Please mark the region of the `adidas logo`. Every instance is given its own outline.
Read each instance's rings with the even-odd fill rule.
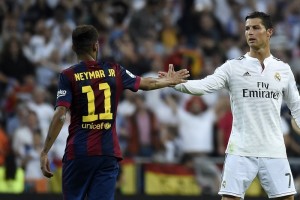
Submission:
[[[245,76],[251,76],[249,72],[246,72],[242,75]]]

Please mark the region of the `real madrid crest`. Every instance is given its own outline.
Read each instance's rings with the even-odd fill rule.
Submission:
[[[226,187],[226,183],[225,179],[222,183],[222,187],[225,188]]]
[[[281,77],[279,73],[277,71],[274,76],[275,80],[280,81],[281,81]]]

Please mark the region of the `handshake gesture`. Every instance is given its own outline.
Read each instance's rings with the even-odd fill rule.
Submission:
[[[160,78],[169,80],[171,82],[170,85],[172,87],[173,87],[178,84],[187,82],[186,77],[187,79],[190,75],[188,70],[186,69],[182,69],[178,71],[175,71],[174,68],[173,64],[169,64],[169,67],[168,72],[159,71],[158,73],[158,77]]]

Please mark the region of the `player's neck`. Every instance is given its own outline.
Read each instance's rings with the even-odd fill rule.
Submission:
[[[96,56],[92,55],[87,53],[88,54],[81,54],[77,56],[78,60],[81,61],[96,61]]]
[[[256,58],[257,58],[262,64],[264,60],[271,55],[269,47],[268,49],[258,49],[258,50],[250,48],[250,51],[248,55],[251,57]]]

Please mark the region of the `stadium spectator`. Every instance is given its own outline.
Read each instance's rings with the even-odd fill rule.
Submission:
[[[40,128],[38,119],[37,114],[33,111],[29,110],[26,116],[26,120],[24,125],[16,129],[16,130],[13,135],[12,140],[12,150],[13,150],[17,160],[17,166],[22,168],[25,169],[28,159],[28,154],[30,149],[33,145],[34,139],[33,141],[34,134],[36,131],[40,131]]]
[[[158,37],[158,33],[159,33],[161,29],[161,25],[163,17],[162,14],[163,10],[159,8],[164,4],[164,1],[154,0],[146,0],[145,5],[142,9],[138,10],[133,10],[132,16],[131,16],[128,28],[129,33],[134,42],[134,44],[141,45],[143,41],[143,40],[151,38],[154,39]]]
[[[174,97],[168,95],[167,99],[168,105],[172,108],[174,117],[176,117],[177,121],[179,136],[181,143],[181,148],[182,154],[189,154],[197,156],[198,155],[202,155],[209,156],[213,151],[213,126],[215,119],[215,114],[213,109],[208,107],[207,106],[201,97],[192,97],[186,102],[185,107],[178,107]],[[193,127],[200,126],[201,130]]]
[[[39,156],[42,149],[42,135],[40,130],[36,130],[33,133],[32,139],[33,139],[32,145],[30,145],[26,146],[26,162],[24,167],[25,171],[25,192],[31,192],[29,193],[40,192],[45,192],[46,190],[45,183],[46,183],[43,179],[43,175],[40,169]],[[44,189],[40,189],[38,188],[43,188]]]
[[[168,124],[163,124],[162,122],[160,125],[160,141],[162,145],[162,147],[154,153],[153,157],[153,161],[158,162],[163,164],[166,163],[179,163],[180,159],[180,145],[178,141],[178,131],[176,126],[172,126]]]
[[[27,106],[28,108],[36,113],[39,121],[39,125],[41,132],[43,141],[46,137],[47,131],[48,128],[54,113],[53,108],[53,106],[49,103],[48,102],[48,94],[46,90],[42,87],[36,86],[33,91],[32,94],[32,99],[27,102]]]
[[[159,135],[159,124],[155,115],[146,105],[145,98],[143,94],[136,94],[134,99],[135,107],[136,107],[135,111],[129,118],[129,134],[127,152],[127,156],[138,156],[142,157],[151,158],[155,152],[159,150],[161,146]]]
[[[3,95],[3,91],[6,91],[7,87],[11,85],[16,86],[24,84],[25,78],[26,77],[30,75],[31,76],[35,76],[35,67],[24,55],[22,49],[22,45],[18,38],[14,37],[12,37],[6,41],[5,42],[3,48],[3,50],[0,57],[0,71],[1,93],[2,91],[1,96]]]
[[[190,159],[193,164],[195,170],[197,174],[197,180],[207,193],[216,193],[219,189],[221,173],[217,167],[214,163],[210,161],[208,157],[213,153],[213,127],[215,119],[215,112],[212,108],[208,108],[201,97],[191,97],[186,103],[184,108],[178,107],[174,97],[168,95],[167,99],[168,105],[172,108],[174,116],[177,118],[178,130],[178,137],[180,148],[179,148],[181,157],[183,160],[187,158]],[[202,128],[200,129],[194,128],[198,126]]]
[[[33,31],[34,29],[34,24],[35,24],[40,20],[46,20],[52,17],[53,17],[53,9],[48,5],[48,1],[46,0],[36,0],[38,1],[34,1],[34,3],[30,5],[30,1],[28,1],[29,5],[27,9],[22,11],[24,12],[23,22],[23,26],[25,27],[25,29]]]
[[[130,37],[128,33],[126,33],[121,36],[121,37],[117,39],[116,43],[118,48],[120,52],[120,56],[121,60],[119,61],[121,65],[126,66],[128,66],[127,70],[129,70],[133,73],[139,75],[141,75],[149,71],[150,67],[149,63],[144,63],[137,50],[133,41]],[[146,64],[146,66],[143,65]]]
[[[60,57],[59,52],[58,50],[54,50],[48,58],[40,60],[39,64],[37,64],[36,72],[37,78],[37,83],[39,86],[47,88],[48,87],[51,85],[53,79],[57,78],[56,77],[62,69],[63,68],[63,64]]]
[[[12,139],[14,132],[15,134],[16,129],[17,129],[25,125],[26,123],[27,115],[29,111],[28,108],[24,102],[19,102],[16,106],[16,108],[13,114],[10,116],[6,118],[6,131],[10,139],[11,137]]]

